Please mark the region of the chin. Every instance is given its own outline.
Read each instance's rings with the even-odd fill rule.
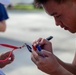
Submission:
[[[70,31],[69,29],[69,32],[74,33],[76,33],[76,31]]]

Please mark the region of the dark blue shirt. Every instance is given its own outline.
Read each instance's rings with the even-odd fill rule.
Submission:
[[[8,15],[6,10],[3,4],[0,3],[0,21],[2,21],[8,19]]]

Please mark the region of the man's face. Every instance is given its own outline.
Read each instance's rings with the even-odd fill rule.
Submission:
[[[70,3],[72,2],[59,4],[53,1],[49,0],[46,4],[43,4],[43,7],[48,14],[54,17],[55,21],[57,26],[61,26],[60,27],[65,29],[66,30],[71,31],[69,32],[75,33],[76,31],[76,4],[74,2]]]

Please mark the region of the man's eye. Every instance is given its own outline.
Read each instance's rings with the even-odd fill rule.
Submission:
[[[57,18],[58,18],[62,15],[56,15],[58,16],[54,16]]]

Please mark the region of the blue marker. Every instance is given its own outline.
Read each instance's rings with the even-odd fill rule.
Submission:
[[[37,51],[41,51],[41,49],[40,45],[38,45],[35,47],[39,50]],[[49,37],[45,39],[49,40],[48,41],[52,39],[54,37],[52,36]]]
[[[35,47],[39,50],[37,51],[41,51],[41,49],[40,45],[38,45]]]

